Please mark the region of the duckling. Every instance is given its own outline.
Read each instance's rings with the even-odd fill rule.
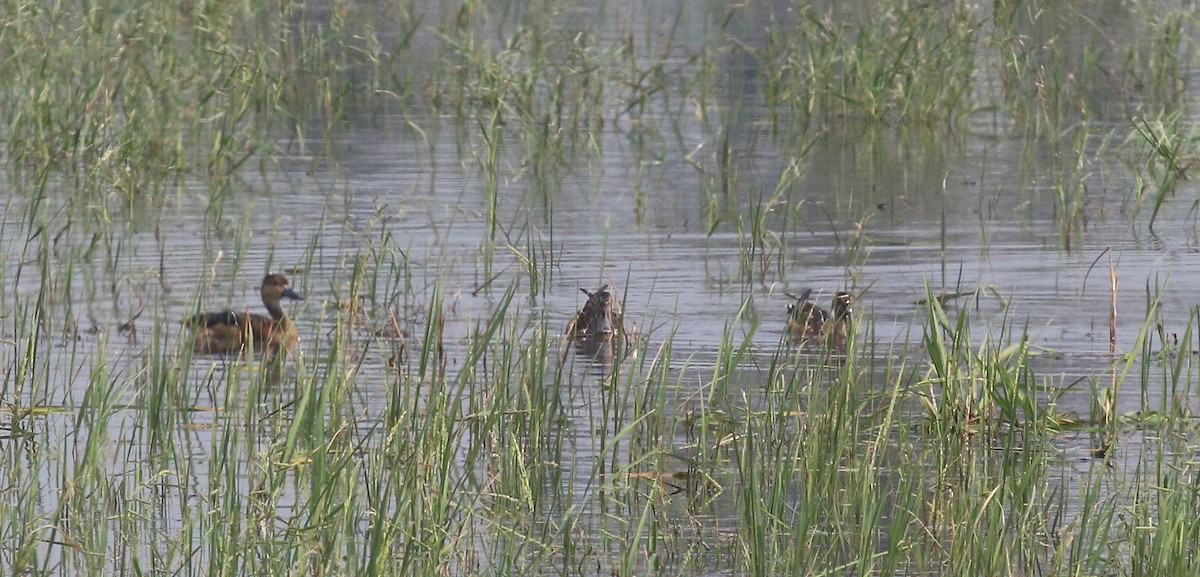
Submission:
[[[221,353],[240,352],[251,342],[256,350],[272,353],[282,351],[286,353],[294,348],[298,341],[298,334],[294,325],[280,304],[283,298],[303,300],[302,296],[288,287],[288,280],[283,274],[268,274],[262,281],[260,292],[263,303],[270,316],[245,312],[222,311],[198,314],[184,321],[185,326],[196,327],[195,350],[199,353]]]
[[[847,326],[852,316],[852,298],[848,292],[840,291],[833,297],[831,313],[821,308],[809,299],[813,290],[807,289],[795,302],[787,307],[789,315],[787,325],[793,339],[803,345],[825,340],[834,348],[840,349],[845,347],[847,335]]]
[[[566,331],[569,338],[581,338],[611,340],[613,336],[619,333],[624,334],[623,317],[619,300],[609,292],[607,283],[595,292],[590,292],[585,289],[580,289],[589,298],[582,308],[569,323]]]

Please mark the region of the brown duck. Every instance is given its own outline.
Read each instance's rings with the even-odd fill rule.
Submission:
[[[852,312],[852,297],[848,292],[840,291],[834,297],[832,303],[832,313],[821,308],[809,299],[812,292],[809,288],[792,304],[788,305],[788,329],[794,340],[802,344],[813,344],[826,342],[832,347],[840,349],[845,347],[847,335],[847,326],[851,320]]]
[[[619,300],[607,290],[609,285],[605,285],[593,293],[581,288],[582,292],[588,296],[588,300],[581,309],[569,323],[566,331],[569,338],[611,340],[616,333],[624,336],[623,315]]]
[[[298,341],[298,334],[296,328],[280,304],[283,298],[303,301],[303,297],[288,287],[288,279],[282,274],[269,274],[263,279],[260,291],[263,303],[270,316],[245,312],[222,311],[198,314],[186,320],[184,325],[196,328],[195,351],[202,353],[223,353],[240,352],[252,343],[255,350],[273,353],[281,351],[286,352],[294,348]]]

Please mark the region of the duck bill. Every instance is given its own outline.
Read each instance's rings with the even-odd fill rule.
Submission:
[[[603,314],[598,318],[594,327],[593,328],[595,333],[606,338],[610,337],[614,333],[614,328],[610,314]]]
[[[280,296],[295,300],[304,300],[301,295],[290,288],[285,288],[285,289]]]

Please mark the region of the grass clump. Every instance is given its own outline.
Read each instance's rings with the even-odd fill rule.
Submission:
[[[871,10],[867,18],[839,18],[835,10],[821,14],[816,7],[806,7],[784,19],[781,14],[769,29],[763,54],[768,108],[789,127],[787,133],[810,131],[843,116],[873,121],[955,124],[972,109],[970,88],[976,65],[977,36],[983,17],[967,3],[934,4],[902,2],[888,5],[885,10]]]
[[[870,313],[855,322],[846,351],[800,350],[773,336],[783,318],[760,314],[754,300],[788,275],[841,276],[875,287],[871,233],[889,209],[869,190],[902,170],[911,150],[936,167],[969,130],[1023,134],[1056,156],[1051,185],[1027,193],[1052,206],[1061,249],[1076,251],[1095,216],[1091,172],[1097,114],[1087,95],[1098,85],[1096,36],[1065,30],[1079,9],[1002,1],[988,14],[972,4],[898,3],[857,16],[856,6],[804,7],[755,23],[750,5],[713,14],[680,2],[642,30],[607,23],[606,7],[468,2],[425,17],[420,6],[204,3],[170,6],[119,1],[101,6],[9,3],[0,31],[3,152],[14,200],[6,202],[0,270],[0,369],[0,526],[7,537],[0,564],[22,574],[620,574],[720,572],[766,574],[1029,574],[1187,572],[1197,510],[1189,488],[1195,310],[1183,326],[1154,330],[1162,300],[1153,288],[1133,354],[1109,353],[1091,391],[1063,386],[1036,367],[1043,356],[1013,313],[982,329],[973,313],[927,295],[919,344],[882,342]],[[696,344],[690,319],[647,328],[611,358],[589,359],[563,337],[562,288],[578,253],[600,253],[605,262],[662,249],[677,232],[704,253],[704,270],[671,286],[741,296],[719,336]],[[239,303],[239,279],[266,268],[295,268],[306,285],[303,346],[285,362],[194,355],[177,317],[200,300]],[[452,161],[457,200],[428,211],[417,185],[366,191],[336,139],[397,109],[403,133]],[[1134,124],[1154,220],[1192,166],[1185,116],[1172,109]],[[1183,101],[1190,20],[1165,11],[1150,45],[1123,46],[1143,83],[1165,110]],[[813,153],[840,136],[863,128],[860,183],[813,180]],[[275,174],[294,146],[325,197],[310,239],[304,240],[305,203],[265,189],[296,183]],[[957,245],[944,195],[913,200],[942,208],[941,266],[950,269]],[[614,214],[668,231],[658,237],[615,240]],[[656,178],[685,206],[665,217],[654,209]],[[1137,411],[1119,411],[1126,378],[1141,385]],[[631,267],[621,287],[640,290],[654,273]],[[436,48],[415,70],[404,70],[418,45]],[[803,238],[829,257],[798,260]],[[1073,401],[1096,411],[1086,420],[1061,407]],[[751,68],[763,78],[731,82]]]

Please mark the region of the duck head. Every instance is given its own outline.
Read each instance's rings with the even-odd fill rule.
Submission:
[[[264,302],[271,302],[278,303],[284,298],[295,300],[303,300],[302,296],[290,288],[288,279],[283,274],[268,274],[263,280],[261,287],[261,296]]]
[[[579,289],[588,296],[588,300],[578,314],[574,327],[574,332],[576,336],[598,337],[608,339],[621,329],[621,316],[620,307],[615,297],[607,289],[609,285],[604,285],[598,291],[592,292],[583,289]]]

